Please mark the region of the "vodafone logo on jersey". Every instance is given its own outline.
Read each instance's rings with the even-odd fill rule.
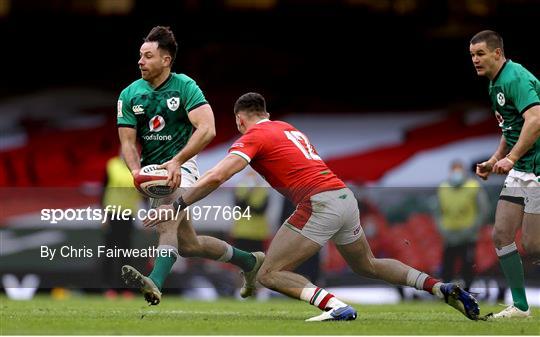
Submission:
[[[165,126],[165,121],[163,117],[158,115],[157,115],[150,119],[149,124],[149,128],[151,132],[158,132],[162,130]]]
[[[155,133],[148,134],[143,136],[144,139],[149,141],[153,140],[162,141],[171,141],[172,139],[172,135],[168,135],[154,134],[164,129],[165,125],[165,121],[163,117],[158,115],[157,115],[150,119],[148,126],[149,126],[149,131]]]

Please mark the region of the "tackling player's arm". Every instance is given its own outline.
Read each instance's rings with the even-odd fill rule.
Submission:
[[[159,209],[171,209],[176,210],[180,208],[180,210],[202,199],[215,190],[234,175],[244,169],[249,164],[246,160],[239,156],[234,154],[229,154],[214,167],[208,171],[189,189],[173,204],[160,206]],[[165,217],[161,219],[161,218],[151,220],[148,218],[144,219],[143,223],[145,227],[152,227],[161,222],[172,220]]]
[[[506,157],[500,159],[493,167],[493,172],[495,173],[504,174],[509,172],[517,161],[530,149],[540,136],[540,105],[535,105],[526,110],[523,114],[524,123],[517,142],[506,156]]]
[[[180,166],[188,160],[202,151],[211,141],[216,135],[213,111],[212,110],[209,104],[205,104],[190,111],[188,115],[189,120],[196,129],[183,149],[169,161],[160,166],[167,169],[169,173],[168,182],[171,187],[179,187],[181,179],[179,170]]]
[[[202,199],[212,192],[237,173],[244,169],[249,164],[246,160],[235,154],[229,154],[223,159],[213,168],[206,172],[194,186],[185,193],[181,197],[186,205],[190,205]]]
[[[492,173],[493,167],[500,159],[504,158],[508,151],[505,137],[502,134],[499,145],[497,149],[494,154],[490,158],[490,159],[481,163],[477,164],[476,171],[476,175],[482,179],[487,180],[489,175]]]
[[[126,164],[134,177],[139,172],[140,168],[140,158],[139,153],[137,147],[136,135],[137,133],[136,129],[129,127],[118,127],[119,138],[121,145],[121,152],[124,160]]]

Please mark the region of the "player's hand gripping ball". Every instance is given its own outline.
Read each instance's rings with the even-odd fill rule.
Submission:
[[[134,184],[137,189],[144,195],[153,198],[162,198],[167,196],[171,194],[175,189],[167,185],[167,181],[168,173],[166,169],[160,169],[158,165],[153,164],[142,167],[139,172],[134,178]]]

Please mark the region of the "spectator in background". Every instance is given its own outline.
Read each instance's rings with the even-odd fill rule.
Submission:
[[[250,170],[241,180],[235,190],[235,205],[240,207],[243,213],[248,207],[251,218],[241,217],[235,221],[231,230],[230,236],[237,248],[247,251],[265,251],[265,240],[269,238],[271,233],[265,214],[268,206],[269,198],[269,187],[255,171]],[[257,298],[260,298],[262,288],[257,291]]]
[[[250,219],[243,217],[235,221],[230,234],[238,248],[248,251],[264,251],[264,241],[270,236],[270,230],[265,215],[268,204],[269,194],[268,188],[259,176],[251,169],[239,183],[235,191],[235,205],[239,206],[243,213],[248,207],[251,217]]]
[[[449,179],[440,184],[437,193],[438,206],[437,211],[437,224],[444,241],[442,279],[455,279],[458,275],[454,273],[456,261],[461,260],[461,276],[465,282],[464,287],[467,292],[473,280],[473,267],[475,259],[475,251],[478,231],[486,218],[489,206],[487,197],[477,180],[468,177],[462,161],[456,160],[451,163]]]
[[[117,156],[108,160],[106,167],[106,171],[102,201],[102,209],[115,206],[118,211],[119,207],[123,210],[129,208],[134,215],[142,198],[133,185],[133,178],[131,173],[124,162],[121,157]],[[131,246],[131,241],[134,225],[134,221],[131,216],[126,220],[121,220],[117,219],[109,220],[110,214],[107,221],[104,225],[105,237],[105,244],[107,248],[116,248],[129,249]],[[109,258],[105,257],[103,263],[103,274],[105,285],[108,289],[105,294],[108,298],[117,296],[117,290],[123,288],[123,283],[119,271],[121,266],[130,263],[129,258],[120,257],[116,258]]]

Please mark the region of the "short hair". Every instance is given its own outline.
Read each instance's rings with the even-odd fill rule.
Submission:
[[[491,30],[484,30],[474,35],[470,40],[470,44],[475,44],[485,42],[487,47],[492,51],[497,48],[501,49],[503,56],[504,54],[504,46],[502,37],[496,32]]]
[[[178,46],[174,34],[169,27],[161,26],[156,26],[152,28],[152,29],[144,39],[144,42],[157,42],[159,49],[164,50],[170,54],[171,58],[171,65],[172,65],[176,57]]]
[[[265,99],[261,94],[253,92],[249,92],[239,97],[235,103],[234,108],[234,113],[236,114],[241,111],[247,112],[249,114],[255,114],[260,115],[267,114],[266,107]]]
[[[464,162],[462,160],[458,159],[453,159],[451,163],[451,170],[453,170],[457,168],[461,168],[464,169]]]

